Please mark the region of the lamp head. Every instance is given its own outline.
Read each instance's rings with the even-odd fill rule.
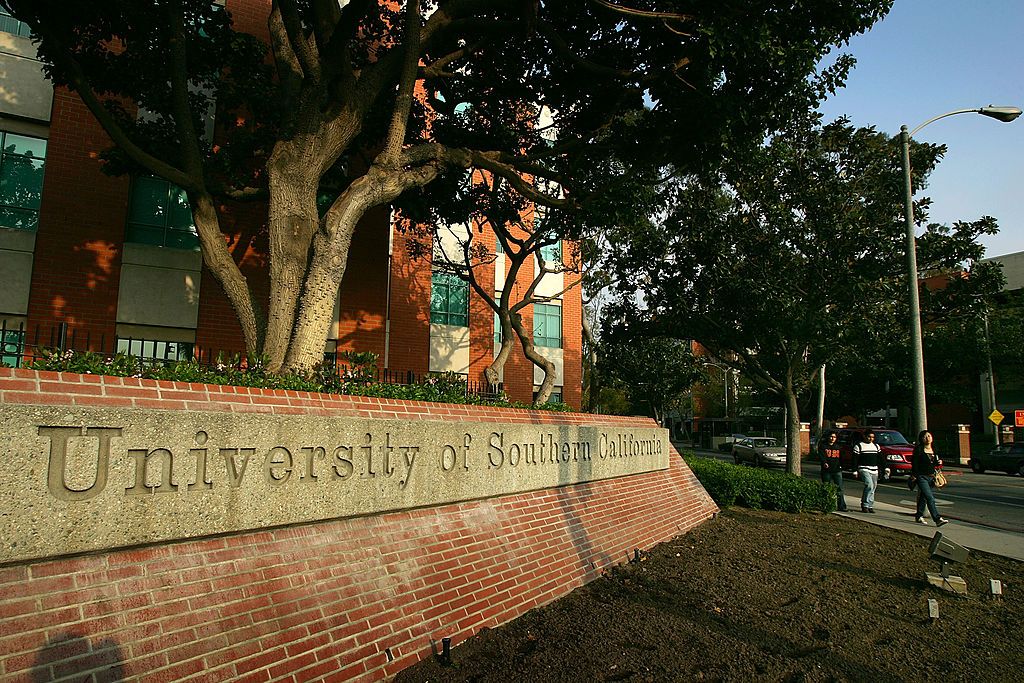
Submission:
[[[1020,116],[1022,112],[1021,108],[1009,106],[998,106],[988,105],[990,106],[979,108],[978,113],[1003,122],[1011,122]]]

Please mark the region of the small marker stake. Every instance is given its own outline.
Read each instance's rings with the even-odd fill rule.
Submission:
[[[991,579],[989,583],[990,583],[990,590],[992,597],[996,598],[1002,596],[1002,584],[1000,580],[995,579]]]
[[[939,619],[939,605],[937,599],[928,599],[928,609],[929,617],[932,621]]]

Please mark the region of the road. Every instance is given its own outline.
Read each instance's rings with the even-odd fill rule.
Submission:
[[[937,493],[936,500],[941,514],[945,517],[1008,531],[1024,534],[1024,478],[998,473],[976,474],[965,468],[946,467],[948,485]],[[885,482],[880,482],[876,491],[876,500],[905,508],[912,512],[916,507],[916,491],[909,491],[905,477]],[[844,487],[846,497],[859,500],[863,488],[861,483],[850,474],[845,474]],[[805,460],[802,464],[802,476],[818,480],[820,469],[817,463]],[[729,454],[700,450],[697,455],[715,457],[722,460],[732,462]],[[851,511],[859,510],[859,505],[851,505]]]

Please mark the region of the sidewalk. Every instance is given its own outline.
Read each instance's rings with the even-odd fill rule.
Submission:
[[[956,520],[951,521],[939,529],[944,537],[970,549],[1006,557],[1024,562],[1024,534],[1007,531]],[[877,525],[895,529],[923,537],[932,538],[937,529],[929,517],[929,526],[914,523],[915,510],[912,508],[875,501],[875,514],[860,513],[860,496],[845,496],[849,511],[834,513],[842,516]],[[711,456],[722,454],[701,449],[696,451],[698,455]],[[696,450],[680,444],[673,444],[678,449]],[[963,475],[962,471],[947,473],[955,476]]]
[[[949,523],[939,528],[944,537],[970,549],[1024,561],[1024,535],[951,519]],[[929,538],[933,537],[937,529],[933,522],[929,519],[929,525],[925,526],[914,522],[914,509],[875,501],[876,514],[868,514],[855,511],[860,509],[860,497],[846,495],[845,500],[850,511],[834,513],[842,516],[877,525],[891,528]]]

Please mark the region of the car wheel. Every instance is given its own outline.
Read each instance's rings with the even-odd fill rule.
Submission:
[[[971,463],[971,468],[973,472],[980,474],[984,473],[985,469],[978,460],[972,458]]]
[[[741,461],[738,455],[739,454],[733,453],[733,455],[734,461],[736,465],[740,465]]]

